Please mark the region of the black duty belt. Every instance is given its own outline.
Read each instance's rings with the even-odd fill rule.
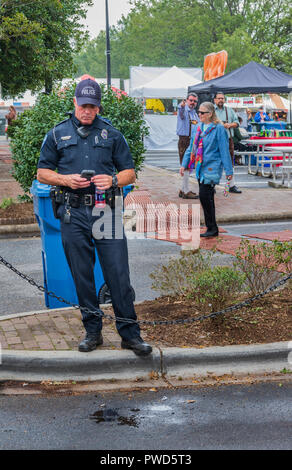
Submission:
[[[59,205],[64,204],[69,206],[73,208],[77,208],[83,205],[93,207],[95,204],[95,194],[91,193],[87,194],[79,194],[72,192],[67,191],[59,187],[52,186],[50,193],[50,197],[52,201],[54,213],[56,213]],[[115,196],[121,196],[120,188],[111,188],[105,191],[105,201],[111,208],[115,208]]]
[[[90,206],[94,206],[95,204],[95,195],[91,193],[92,194],[78,194],[69,192],[65,192],[63,193],[62,202],[64,204],[68,204],[72,207],[78,207],[81,205]]]

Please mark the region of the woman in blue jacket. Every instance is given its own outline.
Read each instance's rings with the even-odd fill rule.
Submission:
[[[216,222],[214,197],[215,191],[215,185],[219,183],[224,168],[227,180],[232,180],[233,171],[229,149],[228,135],[224,127],[217,117],[215,111],[214,105],[209,102],[205,102],[200,105],[198,113],[201,122],[194,127],[190,144],[184,155],[180,172],[181,176],[183,176],[185,169],[195,170],[199,185],[199,197],[203,209],[207,231],[200,236],[207,237],[218,236],[218,227]]]

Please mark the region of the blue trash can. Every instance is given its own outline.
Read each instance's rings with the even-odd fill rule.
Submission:
[[[128,185],[123,187],[123,198],[125,199],[128,193],[132,191],[133,191],[134,187],[134,184],[130,184]]]
[[[72,276],[66,259],[62,244],[60,228],[60,221],[54,217],[51,201],[49,195],[51,186],[40,183],[35,179],[30,190],[33,196],[34,210],[35,215],[40,228],[42,244],[42,257],[44,281],[44,288],[63,298],[72,304],[78,304],[78,300],[76,291]],[[94,273],[95,277],[96,289],[98,296],[104,285],[104,280],[97,253]],[[65,308],[70,306],[45,293],[45,303],[48,308]]]

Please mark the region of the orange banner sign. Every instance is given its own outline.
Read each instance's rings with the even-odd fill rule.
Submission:
[[[228,54],[225,50],[223,50],[217,53],[211,53],[205,56],[204,63],[204,79],[205,81],[213,79],[221,76],[224,75],[227,64]]]

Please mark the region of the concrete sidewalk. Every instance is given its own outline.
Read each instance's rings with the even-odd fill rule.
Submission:
[[[227,198],[223,194],[223,187],[216,185],[216,194],[215,198],[217,223],[221,223],[249,221],[258,221],[284,219],[292,219],[292,190],[286,189],[265,188],[251,189],[243,189],[241,194],[234,194],[230,193]],[[199,204],[199,200],[188,200],[179,198],[178,194],[181,182],[181,178],[178,174],[162,169],[145,165],[137,180],[137,185],[139,190],[147,189],[151,195],[151,199],[155,202],[162,202],[190,204]],[[198,193],[198,185],[195,179],[192,178],[192,190]],[[201,222],[204,222],[201,209]]]
[[[121,350],[120,341],[113,322],[105,320],[103,330],[104,344],[95,351],[83,354],[77,351],[79,341],[84,335],[79,311],[69,308],[11,315],[0,318],[0,344],[2,348],[2,363],[0,367],[0,379],[33,381],[46,380],[82,380],[129,379],[145,378],[152,374],[169,378],[178,377],[203,376],[210,373],[217,374],[239,374],[279,372],[288,367],[289,342],[262,345],[234,346],[199,349],[193,348],[167,348],[160,344],[153,344],[153,354],[146,358],[137,357],[131,351]],[[253,220],[292,219],[292,191],[285,189],[245,189],[242,194],[230,194],[227,198],[223,196],[223,187],[216,187],[216,214],[219,223]],[[150,198],[154,203],[199,204],[198,200],[183,200],[178,197],[180,176],[168,171],[145,166],[137,181],[137,187],[128,200],[134,195],[134,201],[143,203]],[[10,174],[11,162],[8,146],[4,142],[0,147],[0,201],[5,197],[16,197],[23,192]],[[0,227],[3,235],[10,233],[36,233],[36,224],[26,224],[18,226]],[[193,190],[198,192],[195,182]],[[230,243],[227,236],[226,243]]]

